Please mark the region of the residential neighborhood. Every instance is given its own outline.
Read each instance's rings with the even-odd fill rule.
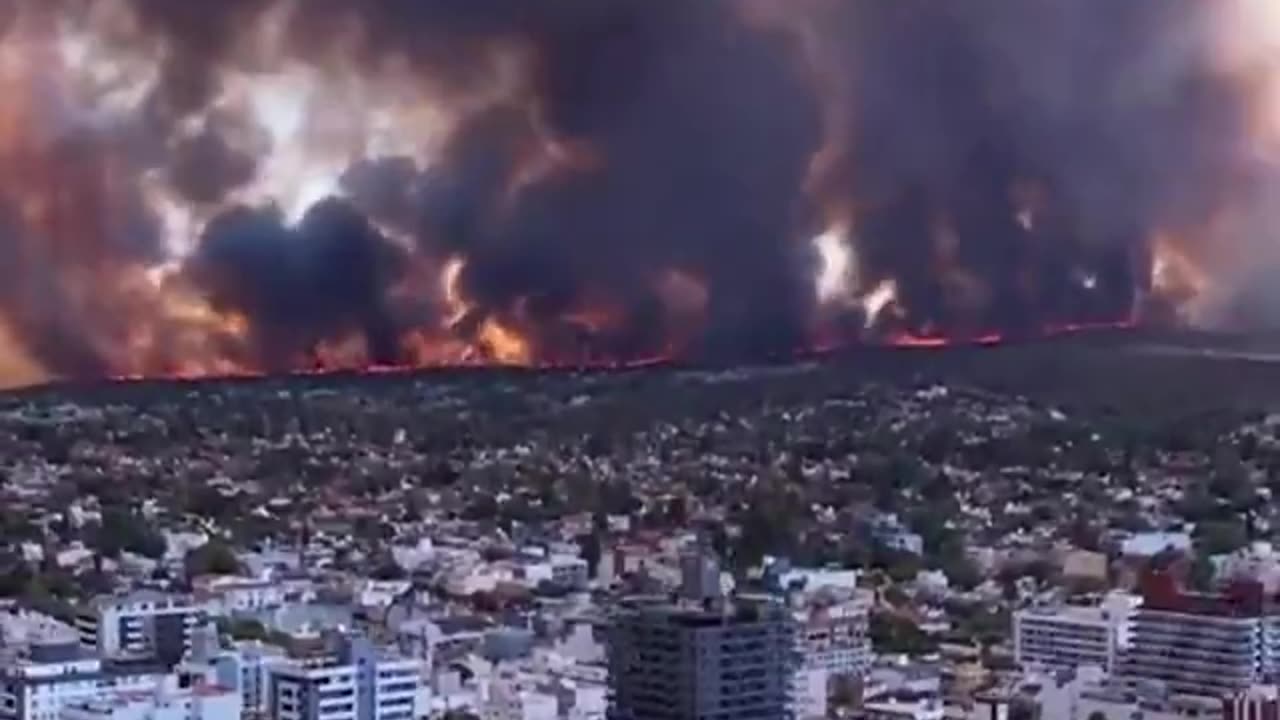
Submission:
[[[1274,678],[1270,640],[1280,573],[1271,490],[1280,478],[1280,417],[1247,413],[1198,424],[1136,424],[961,385],[866,383],[816,364],[754,370],[262,381],[169,388],[114,386],[76,399],[55,391],[1,400],[4,633],[5,720],[148,716],[181,706],[193,717],[249,716],[287,720],[466,717],[517,719],[653,717],[624,703],[699,694],[671,674],[706,638],[680,630],[713,626],[767,638],[756,671],[771,679],[742,701],[768,715],[772,702],[798,718],[980,718],[1033,706],[1066,720],[1128,717],[1138,705],[1185,717],[1223,713],[1223,700]],[[1239,657],[1197,670],[1159,643],[1230,629]],[[37,707],[42,677],[72,683]],[[665,636],[653,651],[621,652]]]

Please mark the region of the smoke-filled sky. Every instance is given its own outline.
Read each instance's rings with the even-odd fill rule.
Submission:
[[[1250,327],[1276,324],[1280,306],[1268,276],[1279,263],[1280,177],[1280,5],[1270,0],[223,0],[0,0],[0,385],[67,377],[211,374],[399,364],[633,362],[673,356],[755,358],[837,343],[1022,335],[1085,324],[1171,321]]]

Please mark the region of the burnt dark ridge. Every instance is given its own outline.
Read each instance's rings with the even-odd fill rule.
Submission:
[[[914,388],[939,383],[1028,398],[1035,401],[1098,416],[1180,417],[1212,412],[1280,409],[1280,332],[1259,335],[1193,331],[1192,330],[1102,329],[996,345],[962,344],[938,348],[871,346],[846,347],[749,364],[717,363],[680,360],[640,367],[560,367],[552,368],[474,367],[409,368],[370,373],[346,370],[311,374],[171,380],[73,381],[35,386],[6,393],[10,401],[44,400],[139,403],[183,392],[212,393],[350,388],[384,392],[406,383],[428,382],[443,385],[494,385],[495,379],[515,388],[616,378],[609,386],[620,394],[639,386],[647,393],[661,393],[666,384],[692,373],[736,372],[745,391],[767,396],[779,368],[808,388],[803,394],[815,399],[849,391],[867,382]],[[1274,348],[1273,354],[1257,351],[1261,346]]]
[[[426,366],[398,365],[363,368],[322,368],[273,372],[255,372],[178,377],[66,378],[9,390],[0,394],[21,397],[52,393],[74,395],[117,391],[186,388],[223,385],[246,386],[261,384],[295,383],[324,385],[331,384],[395,382],[405,378],[435,378],[447,381],[479,377],[506,377],[511,378],[625,374],[668,371],[717,372],[777,367],[806,362],[863,362],[880,357],[899,359],[906,355],[925,356],[960,356],[975,352],[981,356],[1005,347],[1087,341],[1100,342],[1108,338],[1129,338],[1136,330],[1120,327],[1095,327],[1043,335],[1012,335],[996,340],[986,336],[953,339],[941,344],[900,342],[875,344],[864,343],[808,348],[787,352],[759,353],[742,358],[720,353],[704,353],[645,361],[603,363],[563,363],[524,366],[495,363]]]

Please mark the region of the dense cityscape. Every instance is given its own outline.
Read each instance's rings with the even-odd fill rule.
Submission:
[[[779,718],[1123,720],[1240,717],[1241,707],[1276,707],[1280,628],[1280,520],[1271,494],[1280,491],[1280,417],[1254,407],[1158,417],[1085,402],[1069,403],[942,375],[870,372],[853,358],[734,369],[659,368],[625,371],[474,371],[46,388],[0,399],[0,597],[0,717],[4,720],[298,720]],[[994,368],[1002,350],[979,351]]]
[[[0,0],[0,720],[1280,720],[1280,26],[1280,0]]]

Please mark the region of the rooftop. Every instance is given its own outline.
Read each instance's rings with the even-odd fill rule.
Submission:
[[[668,597],[638,597],[622,602],[622,608],[625,613],[663,619],[669,624],[693,628],[758,623],[787,619],[789,615],[784,605],[773,600],[739,598],[720,601],[699,602],[674,600]]]

